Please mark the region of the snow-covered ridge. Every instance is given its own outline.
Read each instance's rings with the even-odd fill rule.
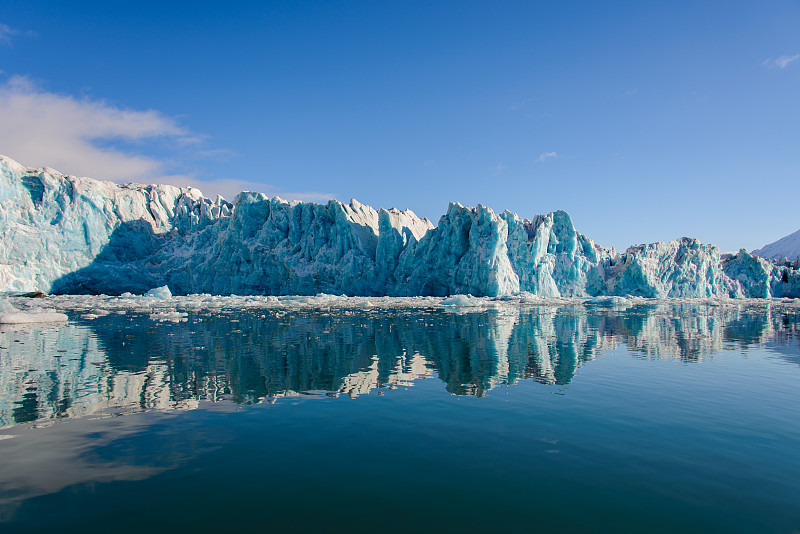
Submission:
[[[231,203],[218,196],[215,200],[204,198],[198,190],[164,185],[123,185],[63,175],[51,169],[30,169],[0,155],[0,290],[106,294],[141,293],[166,285],[174,294],[313,295],[320,293],[372,296],[443,296],[459,294],[498,296],[525,293],[548,298],[612,295],[657,298],[759,298],[800,296],[800,275],[796,266],[771,263],[741,250],[737,255],[722,255],[718,248],[688,238],[632,247],[622,254],[597,245],[575,229],[568,213],[558,211],[527,220],[507,211],[499,215],[485,206],[467,207],[453,202],[436,226],[410,211],[375,209],[352,200],[348,205],[335,200],[323,205],[271,198],[259,193],[243,192]]]
[[[753,254],[766,259],[777,260],[793,261],[796,269],[800,260],[800,230],[795,232],[752,252]]]

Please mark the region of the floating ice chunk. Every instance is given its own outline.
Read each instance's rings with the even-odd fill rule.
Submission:
[[[624,297],[616,296],[600,296],[592,298],[586,301],[585,304],[597,305],[602,306],[623,306],[628,304],[628,299]]]
[[[442,300],[440,305],[446,306],[469,307],[485,306],[485,301],[482,299],[474,297],[471,295],[453,295]]]
[[[148,297],[152,297],[163,300],[168,300],[172,298],[172,294],[167,285],[159,287],[150,290],[144,295]]]
[[[150,314],[149,317],[152,320],[160,322],[184,322],[188,321],[188,313],[174,311],[176,312],[162,312]]]
[[[24,312],[19,310],[6,300],[0,299],[0,324],[18,324],[35,323],[58,322],[64,322],[68,320],[67,315],[49,310],[35,308]]]

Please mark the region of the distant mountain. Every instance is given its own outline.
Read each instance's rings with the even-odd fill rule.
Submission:
[[[759,249],[753,251],[752,254],[766,259],[778,259],[785,257],[790,260],[795,260],[800,254],[800,230],[797,231],[782,238]]]

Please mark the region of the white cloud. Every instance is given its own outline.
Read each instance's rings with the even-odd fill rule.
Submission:
[[[110,146],[116,141],[132,142],[157,141],[162,144],[173,143],[177,148],[200,144],[202,137],[187,130],[171,118],[156,110],[129,110],[97,100],[83,99],[43,91],[26,77],[14,76],[0,86],[0,153],[12,158],[24,165],[34,167],[51,167],[63,173],[119,182],[164,183],[183,187],[192,186],[212,197],[218,194],[230,199],[243,190],[259,191],[272,196],[277,195],[287,199],[324,202],[335,196],[322,192],[288,192],[267,184],[237,179],[200,179],[189,174],[171,174],[165,161],[146,155],[122,151]],[[225,149],[204,149],[199,146],[190,153],[194,159],[234,157],[235,153]]]
[[[557,152],[547,152],[539,155],[537,159],[538,162],[543,162],[547,160],[547,159],[551,159],[558,158],[559,156]]]
[[[198,157],[203,159],[210,158],[227,160],[238,155],[238,154],[231,150],[227,149],[209,149],[205,150],[198,150],[193,153]]]
[[[498,176],[503,173],[503,172],[506,168],[506,166],[502,163],[498,163],[496,167],[495,167],[493,171],[493,175]]]
[[[29,166],[49,166],[66,173],[116,181],[140,181],[159,177],[165,170],[162,162],[147,156],[127,153],[105,146],[99,146],[99,142],[116,140],[137,141],[162,138],[183,141],[191,140],[192,136],[172,119],[155,110],[139,111],[123,109],[103,102],[50,93],[41,90],[25,77],[14,76],[0,86],[0,114],[3,118],[3,126],[0,130],[0,152]]]
[[[19,33],[19,31],[10,27],[6,24],[0,23],[0,43],[4,43],[9,44],[11,43],[11,38]]]
[[[765,60],[762,64],[768,67],[774,67],[782,69],[786,68],[790,64],[800,59],[800,53],[790,56],[783,56],[774,59],[772,58]]]

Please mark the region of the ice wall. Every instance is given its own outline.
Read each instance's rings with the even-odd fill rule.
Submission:
[[[30,169],[0,155],[0,290],[117,294],[127,291],[140,294],[166,284],[174,293],[257,294],[436,295],[466,294],[494,296],[525,292],[547,297],[589,297],[601,295],[633,295],[657,298],[680,297],[800,297],[800,273],[797,266],[759,259],[743,250],[735,255],[723,255],[717,248],[686,237],[672,242],[633,246],[621,254],[597,245],[576,230],[567,212],[558,211],[527,220],[507,211],[498,215],[486,206],[466,207],[453,202],[437,226],[409,211],[375,209],[352,200],[348,205],[335,200],[323,205],[271,198],[259,193],[243,192],[232,202],[204,198],[197,189],[158,185],[123,185],[63,175],[49,168]]]
[[[28,169],[8,158],[0,156],[0,229],[2,236],[0,243],[0,289],[28,291],[38,290],[91,291],[92,287],[83,288],[82,279],[94,286],[111,288],[116,284],[125,285],[119,272],[128,269],[130,263],[149,257],[176,232],[187,233],[195,232],[206,225],[228,215],[231,206],[220,197],[215,201],[203,198],[199,191],[191,188],[181,189],[166,185],[123,185],[63,175],[52,169]],[[88,268],[87,276],[74,278],[70,283],[64,283],[63,277]],[[98,260],[110,267],[106,269],[91,269]],[[139,274],[143,269],[133,269]]]

